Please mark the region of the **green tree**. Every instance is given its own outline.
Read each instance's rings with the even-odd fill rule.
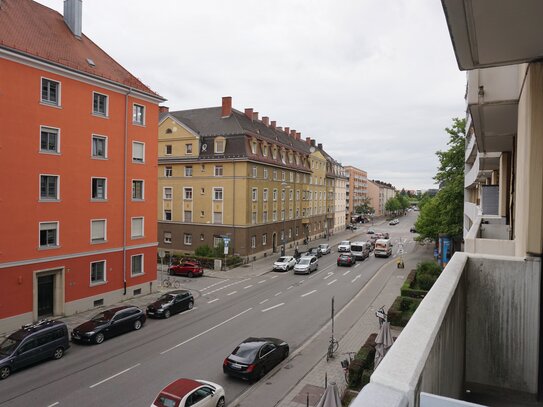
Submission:
[[[401,193],[396,197],[400,205],[400,209],[404,211],[410,206],[410,202],[407,196],[407,194],[401,194]]]
[[[391,213],[395,213],[401,209],[401,205],[399,200],[395,197],[391,198],[385,203],[385,209],[386,211]]]
[[[419,203],[420,211],[419,217],[415,225],[421,239],[427,239],[436,240],[440,234],[446,234],[455,239],[461,238],[462,234],[464,192],[463,188],[464,182],[465,136],[465,119],[454,118],[452,127],[445,130],[449,135],[448,150],[436,152],[440,164],[434,180],[439,183],[441,188],[434,198],[425,194]]]
[[[362,203],[355,208],[355,212],[361,214],[370,214],[375,212],[374,208],[371,205],[371,198],[367,197],[363,197],[362,199]]]

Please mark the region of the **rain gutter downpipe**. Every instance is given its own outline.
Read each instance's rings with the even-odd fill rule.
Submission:
[[[126,217],[127,215],[127,165],[128,143],[128,98],[132,91],[131,86],[125,96],[125,118],[124,141],[123,169],[123,218],[123,251],[122,249],[123,257],[122,261],[123,269],[123,295],[127,295],[127,291],[126,252],[126,243],[127,221]]]

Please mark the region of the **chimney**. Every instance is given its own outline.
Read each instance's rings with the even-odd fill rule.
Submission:
[[[246,108],[245,110],[245,114],[252,122],[253,118],[253,108]]]
[[[323,146],[322,143],[318,143],[318,145],[317,143],[318,149],[322,150]]]
[[[310,142],[311,146],[314,147],[315,147],[316,141],[313,139],[311,139]]]
[[[283,130],[282,126],[277,126],[277,130],[282,131]]]
[[[222,108],[221,117],[224,118],[231,116],[232,110],[232,97],[230,96],[223,96],[222,99]]]
[[[64,20],[67,25],[74,35],[79,39],[81,38],[82,30],[82,0],[64,0]]]
[[[269,117],[265,116],[263,116],[262,119],[263,124],[267,126],[268,128],[269,126]]]
[[[296,134],[296,138],[297,140],[301,140],[301,132],[297,132]]]
[[[167,106],[159,106],[159,112],[160,114],[164,113],[168,113],[169,111],[169,107]]]
[[[311,138],[310,137],[306,137],[305,140],[307,144],[311,145]]]
[[[252,117],[253,115],[252,120],[254,121],[258,121],[258,117],[259,113],[257,112],[253,112]]]
[[[296,134],[296,129],[295,131],[294,129],[290,131],[290,136],[294,138],[295,138]]]
[[[285,127],[284,130],[286,134],[287,132],[287,136],[290,132],[290,128],[289,127]]]
[[[271,121],[271,128],[275,129],[276,127],[276,121]]]

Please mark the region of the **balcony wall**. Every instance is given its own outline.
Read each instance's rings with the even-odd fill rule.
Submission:
[[[468,188],[476,184],[478,180],[479,174],[479,169],[480,161],[481,160],[475,159],[472,165],[469,169],[466,166],[466,171],[467,171],[464,176],[464,188]]]
[[[466,253],[496,255],[515,256],[515,240],[509,240],[509,226],[504,224],[498,224],[494,223],[488,224],[481,223],[493,218],[502,219],[498,217],[485,217],[479,216],[473,223],[472,227],[464,238],[464,249]]]

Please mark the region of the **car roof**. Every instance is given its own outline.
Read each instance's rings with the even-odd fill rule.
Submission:
[[[188,393],[202,386],[202,383],[192,379],[180,378],[171,383],[162,390],[161,393],[167,393],[176,397],[182,398]]]
[[[166,292],[165,294],[170,294],[174,295],[190,293],[190,291],[189,290],[181,289],[179,290],[175,290]]]
[[[37,332],[41,332],[41,331],[62,326],[67,326],[64,322],[56,320],[44,320],[33,324],[29,324],[23,325],[20,329],[8,336],[11,338],[17,340],[21,340]]]

